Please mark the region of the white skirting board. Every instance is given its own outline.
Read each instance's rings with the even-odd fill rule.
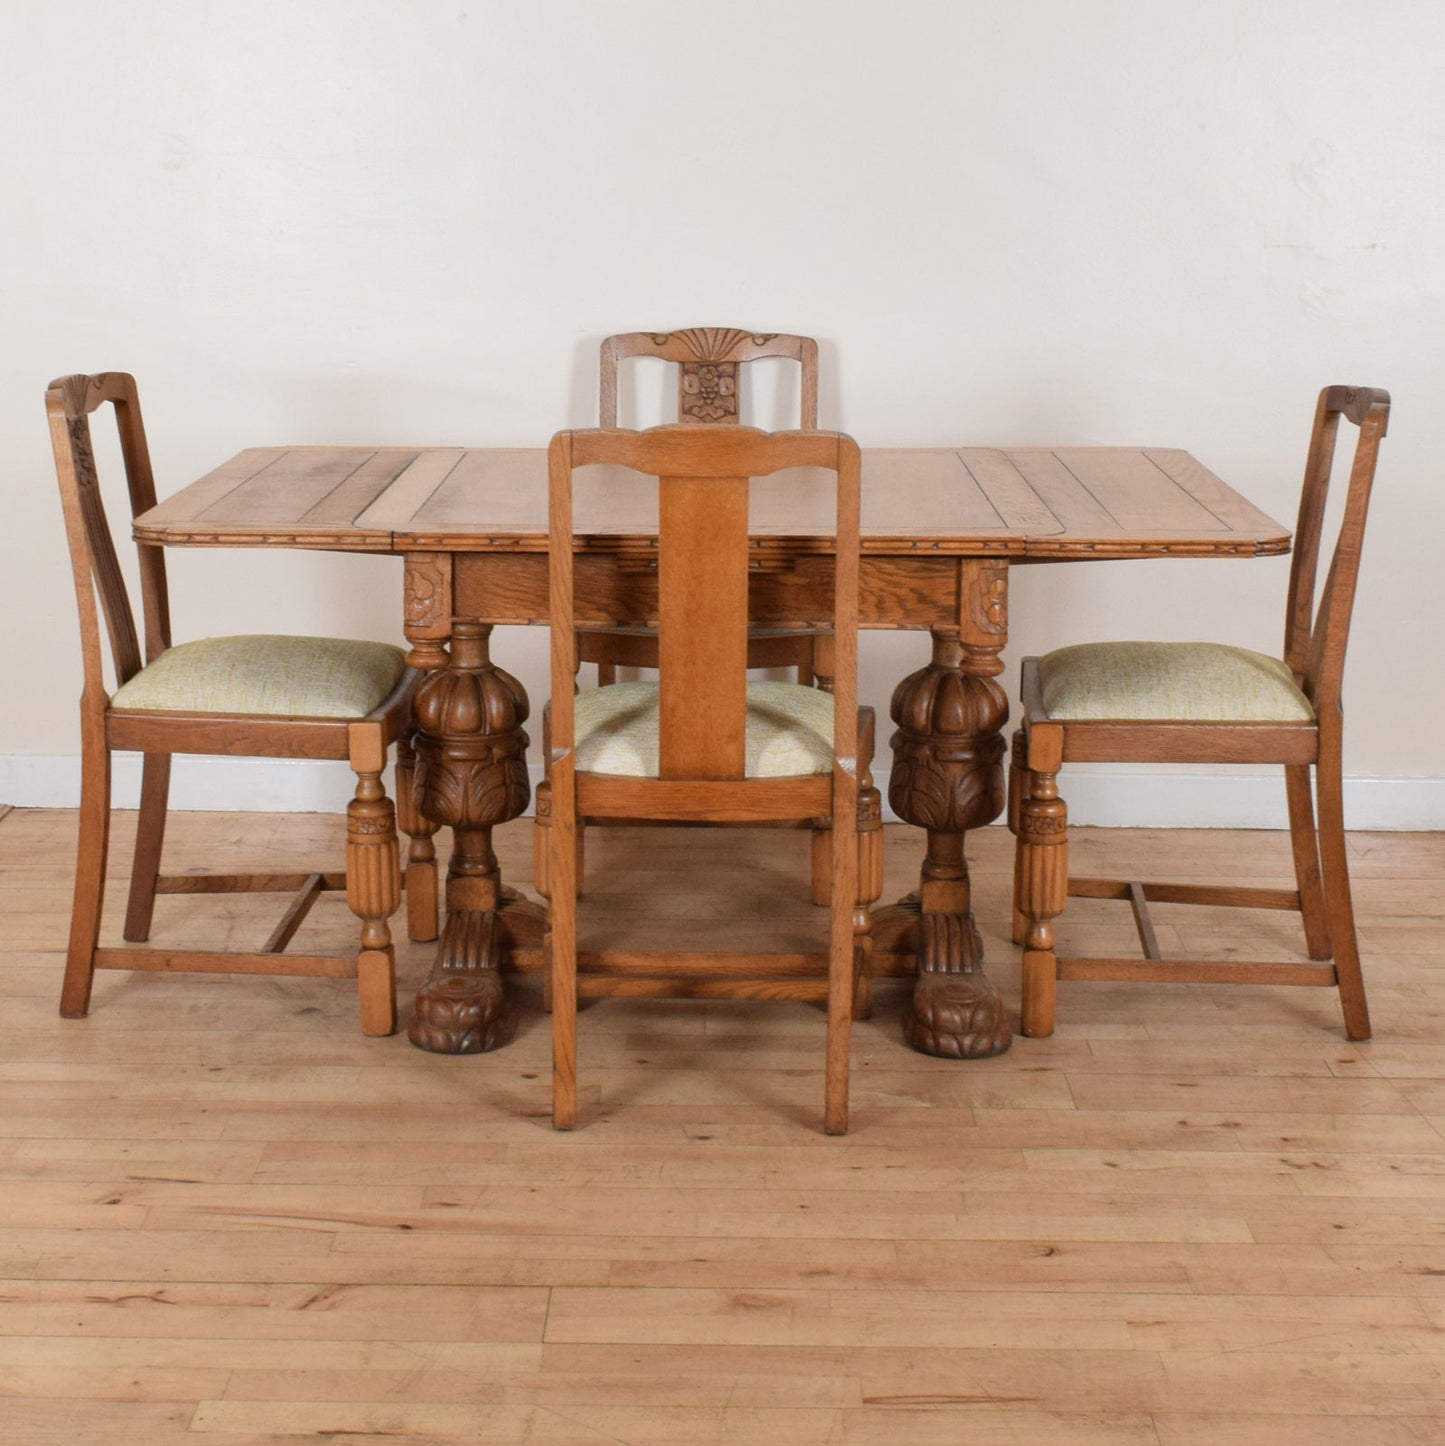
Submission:
[[[1079,767],[1061,773],[1059,786],[1073,824],[1118,827],[1284,828],[1286,824],[1282,770],[1228,772],[1223,769]],[[355,779],[345,764],[335,762],[179,757],[173,762],[172,807],[185,810],[246,811],[342,811],[352,795]],[[1356,776],[1345,779],[1346,822],[1354,830],[1445,830],[1445,779]],[[79,759],[73,756],[0,755],[0,803],[20,807],[75,807],[79,799]],[[113,769],[113,796],[116,807],[135,808],[139,792],[140,756],[117,753]],[[885,793],[884,818],[896,821],[886,802],[886,775],[879,769],[878,780]],[[540,765],[531,768],[534,787],[541,775]]]

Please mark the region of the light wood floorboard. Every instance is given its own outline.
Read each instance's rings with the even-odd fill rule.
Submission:
[[[582,1129],[550,1130],[548,1027],[535,977],[517,981],[518,1038],[494,1055],[451,1060],[360,1034],[349,981],[101,974],[88,1020],[57,1017],[76,815],[0,808],[0,1443],[539,1443],[543,1446],[895,1446],[1049,1446],[1434,1446],[1445,1428],[1445,835],[1351,836],[1360,930],[1377,1038],[1350,1044],[1332,991],[1063,983],[1057,1035],[964,1065],[916,1056],[900,1040],[901,980],[879,983],[874,1017],[855,1028],[852,1133],[838,1140],[820,1134],[823,1020],[815,1006],[609,1000],[584,1007],[579,1021]],[[678,948],[812,948],[825,922],[807,903],[806,834],[597,829],[589,833],[585,940],[598,949],[666,939]],[[1290,886],[1289,845],[1279,834],[1079,830],[1075,869]],[[344,825],[334,816],[179,815],[169,830],[168,865],[341,866]],[[1156,907],[1164,949],[1302,958],[1291,916]],[[275,899],[164,896],[154,941],[215,949],[266,937]],[[970,841],[989,972],[1017,1008],[1017,951],[1007,942],[1011,839],[995,828]],[[1134,947],[1127,905],[1073,900],[1059,928],[1063,945],[1106,953]],[[328,947],[354,935],[344,900],[323,899],[292,947]],[[887,898],[913,887],[922,841],[889,828]],[[133,815],[118,816],[106,939],[117,941]],[[530,885],[528,824],[500,829],[497,848],[510,881]],[[403,1020],[433,948],[398,944]]]

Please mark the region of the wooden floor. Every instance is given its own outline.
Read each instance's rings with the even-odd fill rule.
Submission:
[[[900,984],[881,985],[876,1016],[855,1032],[853,1133],[839,1140],[820,1134],[822,1015],[812,1006],[605,1002],[580,1018],[582,1127],[569,1137],[549,1129],[547,1022],[528,983],[516,1043],[488,1057],[440,1058],[358,1033],[351,985],[335,981],[103,975],[88,1021],[56,1017],[74,814],[19,810],[0,817],[0,1437],[5,1443],[341,1442],[918,1446],[1067,1443],[1168,1446],[1437,1443],[1445,1438],[1445,835],[1356,836],[1351,843],[1376,1041],[1346,1043],[1332,991],[1064,984],[1058,1035],[967,1065],[918,1057],[899,1041]],[[786,912],[792,932],[819,924],[805,904],[804,836],[764,832],[723,836],[728,874],[703,867],[715,834],[617,831],[591,835],[592,936],[622,937],[656,888],[680,944],[757,936],[757,917]],[[1075,856],[1084,872],[1108,852],[1180,877],[1286,876],[1288,849],[1278,834],[1083,832]],[[172,864],[283,856],[340,863],[341,823],[332,817],[177,815]],[[1298,949],[1290,917],[1158,909],[1161,943],[1258,953],[1260,938]],[[1016,1006],[1017,956],[1005,939],[1009,837],[990,829],[971,848],[991,971]],[[257,939],[269,928],[251,900],[161,900],[157,941]],[[1069,936],[1092,948],[1120,949],[1132,932],[1126,907],[1079,903]],[[899,828],[888,833],[890,895],[917,877],[918,837]],[[509,876],[526,883],[528,838],[522,822],[498,838]],[[320,905],[312,937],[351,935],[344,904]],[[430,951],[402,947],[403,1014]],[[126,862],[131,817],[122,815],[115,877]]]

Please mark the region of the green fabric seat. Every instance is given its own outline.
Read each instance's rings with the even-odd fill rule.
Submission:
[[[1038,673],[1047,717],[1059,720],[1145,720],[1314,722],[1314,710],[1281,660],[1251,650],[1212,643],[1111,642],[1071,646],[1051,652],[1039,660]]]
[[[818,689],[786,682],[749,682],[745,745],[746,777],[791,777],[833,772],[834,697]],[[575,700],[576,767],[581,771],[635,777],[659,777],[659,684],[630,681],[580,693]]]
[[[309,718],[363,718],[390,695],[405,670],[405,654],[399,647],[375,642],[296,636],[256,635],[204,639],[173,646],[118,689],[110,701],[113,709]]]

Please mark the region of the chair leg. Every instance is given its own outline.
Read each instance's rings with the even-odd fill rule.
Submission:
[[[1320,755],[1315,774],[1318,797],[1320,851],[1326,905],[1338,987],[1348,1037],[1354,1041],[1371,1038],[1371,1026],[1359,954],[1349,876],[1343,814],[1341,754],[1337,734],[1328,745],[1322,729]]]
[[[1319,850],[1311,791],[1309,765],[1284,765],[1292,849],[1308,955],[1313,960],[1325,960],[1331,958],[1331,945],[1320,873]]]
[[[534,795],[534,813],[532,833],[533,863],[533,888],[538,895],[550,902],[554,894],[552,871],[553,830],[551,782],[545,779],[538,783]],[[544,967],[542,974],[542,1000],[544,1012],[551,1013],[553,1008],[553,988],[550,968]]]
[[[560,810],[556,807],[558,800],[554,792],[550,874],[552,894],[548,917],[547,965],[551,986],[553,1074],[553,1126],[559,1130],[569,1130],[575,1127],[577,1108],[576,1073],[577,964],[576,913],[576,873],[575,814],[572,800],[566,800]],[[561,786],[571,789],[570,764]]]
[[[110,817],[111,755],[104,736],[104,719],[83,720],[82,779],[76,875],[70,933],[59,1011],[64,1018],[81,1018],[88,1013],[103,904]]]
[[[617,683],[617,665],[609,662],[598,662],[597,667],[597,676],[598,686],[609,686]]]
[[[1027,796],[1020,801],[1017,846],[1022,902],[1026,925],[1023,942],[1021,1028],[1026,1037],[1044,1037],[1053,1033],[1058,967],[1052,920],[1063,911],[1068,895],[1067,809],[1057,790],[1057,775],[1062,753],[1061,730],[1034,728],[1029,739]]]
[[[129,896],[123,931],[123,938],[130,943],[147,941],[151,929],[166,821],[171,764],[171,754],[145,754],[143,762],[141,793]]]
[[[810,899],[814,906],[827,907],[831,897],[832,852],[832,830],[830,821],[822,820],[814,823],[811,829],[811,870]]]
[[[881,794],[874,784],[871,772],[871,735],[866,750],[860,749],[861,774],[857,808],[855,906],[853,919],[855,958],[852,1018],[856,1020],[871,1018],[872,1006],[872,943],[871,936],[872,906],[883,893],[884,841],[881,814]]]
[[[800,674],[800,682],[810,682],[820,690],[830,693],[834,692],[835,670],[835,634],[825,633],[813,637],[811,643],[811,678],[804,679]]]
[[[857,900],[853,913],[854,966],[851,990],[852,1017],[855,1021],[872,1019],[872,940],[871,935],[872,907],[881,893],[881,888]],[[878,873],[881,879],[881,831],[867,835],[860,835],[858,846],[858,887],[860,894],[866,892],[865,871],[871,867],[871,854],[879,859]],[[876,845],[866,840],[877,840]]]
[[[1008,785],[1007,824],[1015,840],[1012,903],[1012,920],[1011,941],[1022,946],[1026,935],[1028,924],[1022,901],[1022,851],[1019,843],[1021,807],[1027,796],[1029,776],[1026,759],[1027,740],[1025,732],[1021,727],[1013,735]]]
[[[552,824],[551,788],[549,780],[538,783],[534,792],[534,811],[532,833],[533,871],[533,889],[544,899],[551,899],[553,892],[551,874]]]
[[[553,842],[551,831],[551,781],[549,773],[535,791],[533,842],[534,886],[543,897],[551,897],[551,880],[554,876],[551,862]],[[585,820],[574,817],[573,824],[575,865],[574,886],[577,897],[581,897],[585,888]],[[544,770],[551,755],[550,708],[543,713],[543,748]],[[544,974],[544,1007],[550,1011],[550,975]]]
[[[812,832],[811,901],[815,906],[826,907],[830,901],[830,880],[832,864],[831,827],[825,819],[814,824]],[[832,693],[834,688],[835,638],[831,632],[803,640],[808,644],[812,661],[809,670],[799,667],[799,682],[811,681],[820,691]],[[873,749],[872,712],[868,711],[867,738],[860,734],[859,746],[866,751],[870,763]],[[871,786],[870,777],[860,781],[860,788]],[[865,710],[860,710],[860,723]]]
[[[408,939],[418,942],[430,942],[438,938],[438,881],[434,836],[440,825],[426,818],[420,810],[415,792],[416,756],[409,738],[403,737],[397,740],[396,772],[397,788],[396,810],[398,827],[408,838],[405,891]]]
[[[356,795],[347,807],[347,895],[349,908],[363,921],[357,965],[359,1003],[362,1032],[375,1036],[392,1034],[396,1025],[394,950],[387,921],[400,905],[401,891],[399,848],[394,809],[380,778],[387,752],[379,726],[357,724],[350,729],[349,745],[350,763],[357,776]]]
[[[857,874],[859,844],[852,827],[836,829],[833,852],[834,867],[831,911],[825,1054],[825,1087],[824,1130],[831,1135],[845,1134],[848,1128],[851,1051],[851,1028],[854,1011],[854,992],[860,946],[866,951],[866,930],[861,946],[857,932],[857,914],[853,902],[860,890]]]

